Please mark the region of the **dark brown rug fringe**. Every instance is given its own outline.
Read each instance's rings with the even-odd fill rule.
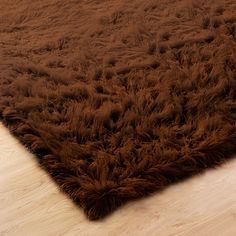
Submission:
[[[36,156],[39,163],[51,176],[76,204],[83,208],[89,219],[94,220],[100,219],[128,201],[149,195],[154,192],[162,190],[168,185],[220,164],[235,153],[236,139],[236,20],[236,3],[227,0],[224,5],[220,0],[178,1],[166,0],[157,2],[149,0],[119,1],[109,1],[109,12],[106,1],[57,1],[51,5],[48,0],[36,1],[32,0],[28,8],[17,2],[14,7],[0,2],[0,119],[11,132]]]

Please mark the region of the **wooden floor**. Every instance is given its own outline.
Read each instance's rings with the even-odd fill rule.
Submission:
[[[163,192],[155,194],[154,196],[130,203],[121,208],[104,220],[99,222],[91,222],[87,220],[83,214],[82,210],[74,206],[70,200],[58,190],[56,186],[47,175],[47,174],[38,167],[32,154],[25,150],[9,133],[0,123],[0,235],[35,236],[57,236],[61,235],[100,236],[120,236],[125,235],[144,236],[188,236],[192,235],[201,236],[236,236],[236,158],[216,170],[209,170],[204,174],[170,187]]]

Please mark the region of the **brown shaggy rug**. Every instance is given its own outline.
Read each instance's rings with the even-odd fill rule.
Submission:
[[[235,152],[236,138],[236,0],[230,0],[106,0],[102,1],[96,0],[0,0],[0,118],[13,134],[35,154],[41,166],[46,169],[63,190],[85,211],[89,219],[100,219],[127,201],[147,195],[170,184],[221,162]]]

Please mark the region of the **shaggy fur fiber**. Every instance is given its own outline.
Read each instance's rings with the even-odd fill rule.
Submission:
[[[89,219],[95,220],[103,217],[127,201],[147,195],[177,181],[223,161],[235,151],[236,135],[236,0],[132,0],[128,1],[118,0],[70,0],[66,1],[56,0],[0,0],[0,118],[16,137],[36,155],[40,165],[46,169],[59,185],[86,213]]]

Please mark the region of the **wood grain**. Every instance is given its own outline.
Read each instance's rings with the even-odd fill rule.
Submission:
[[[76,207],[64,194],[60,192],[50,178],[37,164],[32,154],[20,145],[16,139],[12,137],[8,131],[0,124],[0,236],[10,236],[14,235],[21,236],[57,236],[61,235],[69,236],[73,235],[90,236],[103,236],[130,235],[140,236],[144,235],[157,236],[186,236],[190,235],[203,236],[232,236],[236,235],[236,158],[215,170],[210,170],[203,174],[178,184],[171,186],[161,193],[157,193],[150,197],[127,204],[102,221],[96,222],[88,221],[81,210]]]

